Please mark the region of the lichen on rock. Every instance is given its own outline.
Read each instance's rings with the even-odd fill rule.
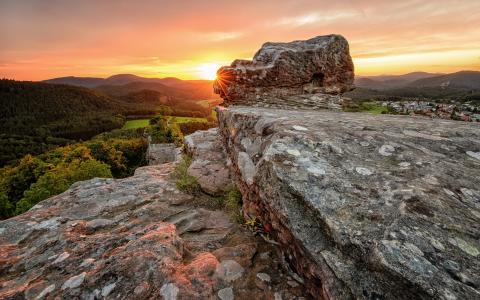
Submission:
[[[260,222],[271,226],[270,236],[278,242],[286,262],[305,279],[305,284],[315,298],[336,299],[438,299],[474,299],[480,297],[479,229],[480,215],[480,162],[466,152],[480,152],[480,129],[476,124],[408,117],[320,111],[307,111],[233,106],[218,110],[220,129],[232,167],[235,181],[243,195],[243,210],[246,215],[256,217]],[[258,152],[247,154],[244,140],[259,140]]]

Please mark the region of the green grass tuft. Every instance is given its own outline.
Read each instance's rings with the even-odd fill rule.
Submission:
[[[196,178],[192,176],[188,175],[187,171],[189,166],[192,162],[192,157],[185,155],[182,161],[177,164],[172,174],[173,178],[175,178],[175,182],[178,189],[187,193],[192,194],[196,194],[200,192],[200,186]]]
[[[229,213],[232,220],[233,221],[240,224],[244,222],[244,220],[243,215],[241,210],[242,208],[242,196],[239,190],[234,186],[232,186],[232,188],[225,194],[224,199],[224,206],[227,211]]]

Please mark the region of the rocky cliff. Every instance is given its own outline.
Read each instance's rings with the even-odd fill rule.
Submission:
[[[369,115],[316,110],[321,99],[329,99],[327,93],[337,93],[349,90],[352,86],[353,71],[347,43],[342,37],[333,35],[284,44],[266,43],[251,61],[234,61],[231,66],[219,69],[216,90],[228,104],[248,105],[218,109],[220,129],[236,183],[243,195],[243,212],[246,218],[259,220],[280,245],[281,258],[295,271],[303,276],[307,288],[315,298],[330,299],[475,299],[480,297],[480,242],[480,170],[480,127],[475,124],[461,124],[449,121],[419,119],[414,117]],[[281,110],[270,107],[287,108]]]
[[[224,211],[215,208],[214,199],[203,195],[192,196],[179,191],[170,177],[174,162],[138,168],[134,176],[119,180],[98,178],[74,184],[71,188],[62,194],[41,202],[29,211],[19,216],[0,222],[0,299],[220,299],[224,300],[253,298],[258,299],[295,299],[306,294],[301,284],[294,279],[297,275],[285,272],[273,246],[232,221]]]
[[[474,299],[480,298],[480,242],[480,127],[475,124],[397,116],[385,116],[351,113],[298,111],[243,107],[218,109],[221,131],[234,171],[235,179],[244,196],[243,213],[248,217],[255,217],[272,228],[272,236],[279,243],[283,258],[297,272],[303,276],[312,295],[324,299]]]

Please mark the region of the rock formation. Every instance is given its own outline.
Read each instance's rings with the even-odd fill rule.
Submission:
[[[256,106],[279,107],[337,108],[343,103],[344,99],[336,95],[353,89],[354,73],[353,63],[349,53],[348,43],[342,36],[336,35],[320,36],[304,41],[296,41],[288,43],[265,43],[255,55],[252,61],[242,60],[235,60],[231,65],[220,68],[217,73],[217,79],[214,84],[214,91],[224,99],[226,104],[247,104]]]
[[[217,299],[246,299],[250,297],[257,299],[292,299],[304,295],[303,287],[293,279],[298,276],[284,272],[272,246],[231,221],[225,212],[211,209],[213,199],[199,196],[194,197],[179,191],[170,177],[174,163],[137,168],[134,176],[119,180],[98,178],[77,183],[64,193],[41,202],[29,211],[19,216],[0,222],[0,299]],[[259,284],[266,278],[265,273],[271,280],[259,288]]]
[[[171,143],[155,144],[151,143],[151,139],[149,137],[149,143],[146,155],[147,161],[149,165],[158,165],[170,162],[174,162],[180,157],[181,153],[180,148],[177,148],[175,144]]]
[[[298,106],[298,102],[312,90],[318,98],[329,97],[320,93],[347,91],[352,85],[353,71],[346,41],[337,35],[286,44],[265,44],[251,62],[236,61],[218,71],[219,79],[214,86],[228,104],[248,105],[217,109],[220,127],[235,182],[243,194],[243,212],[246,218],[255,218],[271,230],[271,235],[279,244],[280,255],[288,265],[302,276],[312,296],[319,299],[479,299],[480,295],[480,131],[479,125],[402,116],[389,116],[314,110],[295,110],[310,105]],[[274,109],[267,106],[285,107],[289,109]]]
[[[185,149],[187,153],[192,156],[193,160],[188,169],[188,174],[196,178],[202,191],[210,195],[221,195],[231,189],[233,185],[227,163],[227,159],[223,144],[218,132],[218,128],[213,128],[206,131],[198,131],[186,137],[185,138]]]
[[[281,244],[282,255],[292,268],[304,277],[307,286],[314,297],[321,299],[474,299],[480,298],[480,226],[480,127],[474,124],[398,116],[390,116],[322,111],[297,111],[233,106],[218,110],[220,127],[237,182],[244,196],[243,213],[249,217],[255,217],[272,228],[272,237]]]

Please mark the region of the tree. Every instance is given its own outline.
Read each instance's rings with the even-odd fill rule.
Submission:
[[[69,164],[64,163],[47,172],[38,179],[29,189],[24,192],[24,196],[16,205],[16,214],[23,213],[42,200],[63,192],[69,188],[74,182],[90,179],[96,177],[111,178],[112,176],[109,166],[94,159],[83,161],[77,159]]]

